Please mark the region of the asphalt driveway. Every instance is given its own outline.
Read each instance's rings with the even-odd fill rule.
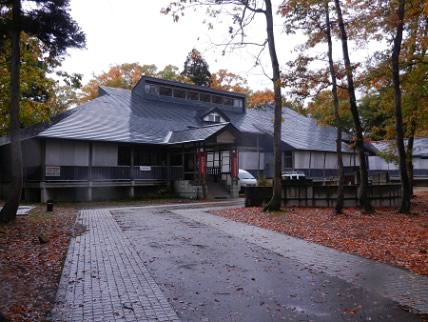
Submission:
[[[58,302],[52,318],[58,321],[265,321],[421,321],[421,318],[403,309],[403,304],[423,311],[427,306],[428,279],[383,265],[258,228],[234,222],[208,214],[205,208],[213,205],[155,206],[139,208],[82,211],[78,220],[89,229],[81,236],[72,241],[58,294]],[[397,275],[403,281],[392,288],[384,283],[388,278],[397,280]]]

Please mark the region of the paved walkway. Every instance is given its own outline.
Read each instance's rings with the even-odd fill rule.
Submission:
[[[402,269],[342,252],[317,244],[265,229],[240,223],[207,213],[213,208],[202,211],[193,209],[187,210],[175,210],[174,212],[190,219],[216,228],[254,244],[299,262],[314,269],[342,279],[391,299],[403,305],[428,315],[428,278]]]
[[[181,206],[153,206],[141,208],[92,210],[81,211],[78,222],[87,227],[87,231],[72,239],[66,261],[57,296],[57,304],[53,312],[52,321],[180,321],[176,312],[183,316],[179,305],[190,306],[184,300],[170,295],[178,293],[173,284],[168,289],[166,275],[176,271],[181,274],[183,269],[187,270],[201,263],[171,264],[170,270],[165,272],[161,270],[164,265],[156,266],[156,258],[152,256],[156,251],[166,258],[179,260],[179,254],[171,253],[174,245],[155,240],[161,230],[171,241],[180,238],[191,238],[190,233],[205,229],[199,236],[199,243],[190,245],[195,249],[204,249],[203,240],[209,233],[225,244],[240,243],[246,242],[273,253],[282,255],[290,261],[309,269],[341,279],[371,293],[361,293],[361,297],[369,297],[373,293],[398,302],[420,312],[428,313],[428,278],[399,269],[340,252],[295,238],[208,214],[208,209],[187,209],[191,207],[202,207],[202,205],[185,205]],[[184,319],[195,321],[221,321],[212,316],[205,319]],[[182,230],[183,236],[174,235],[174,229]],[[232,316],[228,321],[246,321]],[[186,280],[177,276],[177,281],[186,284]],[[279,268],[286,262],[278,258]],[[284,275],[290,275],[293,271],[291,267]],[[316,285],[313,275],[309,283]],[[236,269],[232,264],[227,271]],[[200,259],[201,255],[198,251],[196,259]],[[327,279],[321,277],[323,284]],[[265,266],[263,270],[272,270]],[[239,286],[235,291],[241,291]],[[291,310],[285,306],[284,310]],[[415,320],[410,317],[408,321]],[[165,230],[169,226],[170,231]],[[376,302],[382,301],[376,298]]]
[[[53,321],[79,322],[87,321],[179,321],[178,317],[147,270],[136,252],[124,236],[108,210],[89,210],[80,212],[78,222],[87,227],[87,232],[72,239],[68,253],[57,296],[57,304],[53,314]]]

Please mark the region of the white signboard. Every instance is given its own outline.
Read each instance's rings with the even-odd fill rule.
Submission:
[[[149,166],[140,166],[140,171],[151,171],[151,167]]]
[[[46,166],[46,176],[53,177],[59,177],[61,174],[61,170],[60,166]]]

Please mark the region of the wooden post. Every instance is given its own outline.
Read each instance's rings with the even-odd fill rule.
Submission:
[[[171,152],[169,148],[168,147],[167,154],[167,180],[170,181],[171,181]],[[169,183],[170,185],[170,182]]]
[[[323,168],[323,175],[325,179],[326,177],[326,171],[325,173],[326,169],[326,152],[324,152]]]
[[[202,183],[201,181],[202,187],[203,199],[207,199],[208,196],[206,174],[207,176],[206,171],[205,169],[205,176],[202,177]],[[204,151],[205,155],[205,160],[204,158],[205,165],[199,164],[200,167],[204,166],[206,170],[207,166],[207,160],[206,151],[205,142],[202,143],[202,148],[200,148]]]
[[[40,198],[42,203],[48,202],[47,201],[47,192],[45,180],[46,180],[46,140],[42,139],[44,140],[41,140],[41,168],[40,187]]]
[[[185,156],[184,149],[184,145],[182,145],[182,153],[181,158],[182,158],[181,162],[183,170],[183,181],[185,178],[185,173],[184,175],[185,169]]]
[[[285,169],[285,154],[283,150],[281,150],[281,167],[282,165],[281,174]]]
[[[198,182],[199,180],[199,175],[197,169],[197,148],[196,143],[194,143],[193,154],[193,171],[194,181]]]
[[[134,145],[131,145],[130,150],[130,177],[131,183],[129,191],[129,197],[132,199],[136,198],[135,197],[135,185],[134,166],[135,163],[134,158]]]
[[[295,152],[294,150],[290,151],[292,152],[292,164],[291,168],[294,172],[295,168],[295,162],[296,164],[295,159]]]
[[[131,145],[130,152],[130,177],[131,181],[134,181],[135,177],[134,179],[134,163],[135,165],[134,156],[134,147],[135,146]]]
[[[92,173],[93,155],[93,142],[89,142],[89,148],[88,173],[88,201],[92,201]]]
[[[257,177],[260,177],[260,158],[261,160],[260,153],[260,143],[259,141],[260,137],[258,134],[256,137],[257,152],[258,154],[257,171]],[[239,158],[239,153],[238,156]]]
[[[45,181],[46,171],[46,140],[42,139],[41,142],[41,174],[40,181],[43,182]]]

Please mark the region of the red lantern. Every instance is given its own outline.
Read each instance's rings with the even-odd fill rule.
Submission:
[[[198,155],[199,167],[199,176],[202,178],[206,176],[206,152],[204,151],[199,151]]]
[[[234,177],[238,177],[238,160],[237,153],[236,151],[232,151],[232,155],[231,172],[231,176]]]

